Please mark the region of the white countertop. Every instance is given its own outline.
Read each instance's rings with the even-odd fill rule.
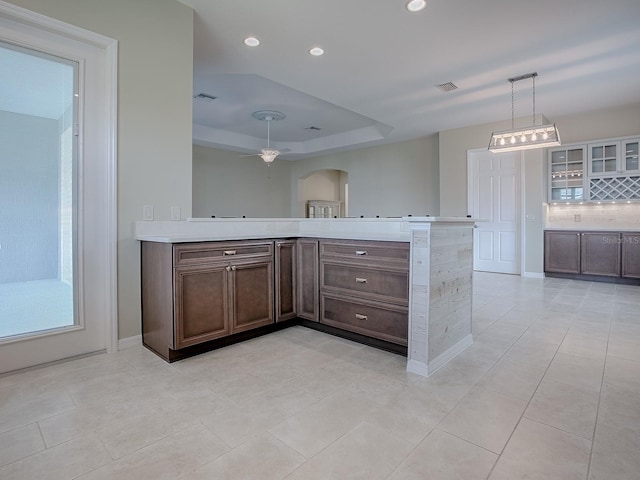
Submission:
[[[640,233],[640,228],[623,228],[600,226],[588,226],[583,228],[579,227],[545,227],[544,230],[547,231],[563,231],[586,232],[609,232],[636,233]]]
[[[295,237],[350,239],[410,242],[410,224],[458,223],[473,224],[475,220],[463,217],[404,217],[402,218],[345,218],[323,219],[267,218],[190,218],[185,221],[138,221],[135,225],[137,240],[165,243],[173,243],[254,239],[271,239]]]

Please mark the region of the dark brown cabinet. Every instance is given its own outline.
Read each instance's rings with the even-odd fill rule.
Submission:
[[[318,284],[319,244],[318,240],[301,238],[297,240],[296,250],[297,268],[297,313],[300,318],[317,322],[319,319],[319,289]]]
[[[544,237],[545,272],[580,274],[580,236],[579,232],[547,231]]]
[[[230,334],[229,313],[229,292],[226,265],[201,267],[195,266],[179,267],[175,269],[175,341],[171,344],[171,348],[177,349],[215,339]]]
[[[284,240],[275,242],[275,278],[276,276],[275,286],[276,322],[292,319],[297,317],[297,301],[296,297],[297,287],[297,244],[296,240]]]
[[[320,322],[335,327],[401,345],[407,345],[408,327],[409,257],[409,244],[400,242],[353,241],[347,240],[320,240]]]
[[[622,236],[621,246],[622,250],[622,274],[623,278],[640,279],[640,233],[623,233]]]
[[[261,260],[230,262],[228,274],[230,302],[232,307],[229,313],[231,328],[230,333],[236,333],[260,327],[274,322],[273,311],[273,258],[266,258]]]
[[[620,283],[635,283],[635,279],[640,279],[640,233],[621,232],[563,231],[545,231],[545,273],[558,276],[569,275],[573,278],[582,278],[594,280],[613,281]]]
[[[204,351],[214,345],[236,341],[252,333],[202,346],[207,342],[279,322],[298,318],[312,321],[398,345],[407,346],[408,332],[409,244],[404,242],[298,239],[216,242],[163,243],[143,241],[141,245],[142,269],[142,320],[143,344],[168,361]]]
[[[142,310],[143,344],[170,361],[180,356],[178,350],[232,334],[256,328],[273,322],[274,301],[273,288],[274,271],[273,241],[248,241],[244,242],[208,242],[169,244],[142,242]]]
[[[620,267],[621,252],[620,247],[620,233],[588,232],[580,232],[581,243],[580,247],[581,259],[581,268],[580,273],[587,275],[595,275],[615,277],[619,277],[621,272]]]

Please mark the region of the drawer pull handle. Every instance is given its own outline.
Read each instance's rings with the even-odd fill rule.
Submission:
[[[358,249],[355,253],[357,254],[355,255],[362,256],[367,255],[367,251],[358,251]]]
[[[366,315],[358,314],[356,312],[355,317],[358,320],[366,320],[369,318]]]
[[[227,256],[228,255],[236,255],[236,250],[227,250],[223,252],[223,255]]]
[[[367,279],[366,278],[362,278],[356,277],[355,279],[356,283],[361,283],[365,284],[367,283]]]

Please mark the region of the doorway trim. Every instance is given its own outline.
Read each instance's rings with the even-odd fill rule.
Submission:
[[[0,14],[7,19],[24,26],[47,31],[73,40],[92,45],[104,51],[104,80],[105,84],[104,113],[104,131],[101,132],[102,142],[106,149],[104,153],[107,171],[104,204],[106,205],[107,213],[104,223],[108,244],[105,262],[108,274],[108,290],[105,294],[107,299],[105,316],[106,320],[105,331],[106,351],[110,353],[118,350],[117,291],[117,88],[118,66],[118,44],[116,40],[0,0]]]
[[[517,247],[519,250],[519,276],[526,276],[525,265],[526,240],[525,233],[525,187],[526,183],[525,179],[524,156],[523,151],[515,152],[519,157],[519,185],[518,200],[519,204],[518,208],[519,224],[518,228],[519,240]],[[467,210],[468,214],[472,214],[473,210],[473,206],[471,176],[473,159],[472,158],[473,154],[482,153],[487,152],[486,148],[467,149]]]

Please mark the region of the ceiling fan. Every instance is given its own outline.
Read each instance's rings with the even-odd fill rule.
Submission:
[[[258,120],[265,121],[267,122],[267,147],[260,150],[262,152],[254,155],[260,156],[265,163],[270,164],[275,160],[277,156],[281,154],[281,151],[270,147],[270,122],[285,119],[285,114],[277,111],[267,110],[252,112],[252,117]]]

